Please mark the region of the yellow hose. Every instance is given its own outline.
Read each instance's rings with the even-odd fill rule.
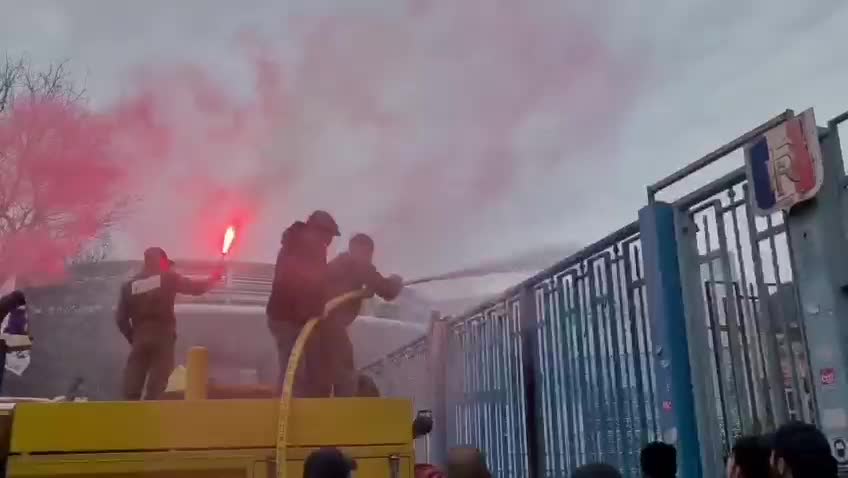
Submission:
[[[334,298],[326,303],[322,316],[309,319],[299,333],[289,357],[282,387],[278,420],[278,432],[276,444],[276,477],[281,478],[286,478],[287,450],[288,439],[287,434],[293,388],[297,367],[305,345],[318,321],[325,317],[336,308],[349,301],[365,298],[369,293],[365,290],[358,290],[343,294]]]

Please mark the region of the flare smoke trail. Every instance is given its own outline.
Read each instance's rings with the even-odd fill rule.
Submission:
[[[232,53],[253,72],[251,85],[238,84],[197,63],[147,63],[132,70],[123,96],[95,111],[98,123],[106,125],[110,141],[109,154],[122,169],[115,187],[140,199],[119,232],[127,243],[121,253],[136,256],[145,245],[160,244],[175,256],[210,257],[219,247],[220,230],[236,218],[244,227],[239,246],[239,259],[271,260],[283,227],[318,207],[336,214],[345,236],[362,230],[376,237],[380,261],[401,272],[445,267],[459,259],[492,254],[480,246],[500,244],[492,231],[525,228],[509,208],[525,207],[516,197],[534,198],[542,187],[615,140],[617,129],[638,94],[642,68],[640,45],[612,46],[605,38],[607,23],[603,7],[582,12],[574,2],[468,0],[463,2],[409,0],[388,8],[364,10],[341,7],[331,12],[285,18],[291,37],[282,42],[247,27]]]

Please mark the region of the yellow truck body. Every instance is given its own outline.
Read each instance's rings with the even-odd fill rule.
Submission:
[[[2,417],[0,435],[7,444],[6,470],[9,477],[126,477],[191,478],[274,477],[278,426],[279,401],[273,399],[187,400],[138,402],[23,403],[16,405]],[[414,461],[411,431],[412,403],[406,400],[368,398],[292,399],[288,428],[286,476],[300,478],[304,459],[314,449],[329,446],[338,447],[358,462],[357,475],[372,478],[413,478]]]

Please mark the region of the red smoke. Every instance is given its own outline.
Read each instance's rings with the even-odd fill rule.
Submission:
[[[252,224],[274,232],[273,246],[287,222],[315,207],[329,205],[338,216],[359,218],[359,224],[341,223],[344,234],[359,230],[371,232],[384,244],[416,245],[419,257],[426,257],[453,233],[472,231],[476,213],[497,209],[522,183],[551,176],[596,144],[610,142],[636,94],[640,67],[626,58],[638,56],[639,51],[614,52],[604,38],[604,22],[593,23],[574,13],[552,14],[546,2],[408,0],[405,9],[376,13],[353,12],[315,18],[296,18],[291,30],[304,33],[293,41],[300,57],[285,63],[273,42],[257,40],[258,34],[241,37],[242,53],[252,67],[254,83],[248,92],[196,65],[158,65],[136,71],[132,93],[95,115],[75,112],[79,124],[62,121],[62,137],[75,148],[54,147],[39,172],[54,178],[97,177],[96,187],[69,186],[61,194],[87,235],[118,193],[125,192],[142,198],[136,215],[126,221],[125,229],[139,240],[138,250],[152,242],[176,250],[172,255],[192,254],[213,258],[220,245],[220,232],[233,217],[249,229]],[[555,137],[556,149],[548,155],[520,151],[518,145],[525,137],[534,146],[540,137]],[[382,247],[381,256],[397,259],[410,256],[399,248]],[[479,236],[452,238],[454,248],[469,247]],[[24,117],[4,119],[5,123],[20,124]],[[96,203],[91,211],[73,204]],[[273,251],[263,251],[262,259],[273,257]]]
[[[77,105],[57,97],[50,98],[28,97],[15,102],[14,106],[0,117],[0,206],[2,234],[0,240],[0,264],[3,280],[15,274],[37,279],[55,277],[63,271],[63,261],[79,252],[83,244],[94,237],[114,219],[125,178],[125,169],[113,158],[110,140],[112,130],[108,123]]]

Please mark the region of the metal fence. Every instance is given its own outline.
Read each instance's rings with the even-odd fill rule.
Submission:
[[[436,463],[448,447],[467,443],[483,449],[495,477],[564,477],[584,462],[605,462],[617,466],[627,478],[639,476],[638,451],[646,442],[662,439],[679,445],[681,475],[687,478],[720,475],[723,456],[738,435],[768,431],[792,419],[821,423],[836,451],[848,425],[843,403],[848,391],[816,377],[814,372],[838,374],[831,364],[844,365],[846,331],[835,319],[848,310],[848,296],[837,293],[841,260],[827,256],[845,245],[845,177],[835,127],[848,116],[836,118],[819,131],[824,137],[826,183],[816,201],[799,212],[758,217],[753,212],[743,166],[667,204],[654,200],[658,192],[741,148],[765,132],[795,116],[789,110],[648,188],[648,205],[640,211],[639,219],[464,315],[435,321],[430,334],[367,368],[387,395],[413,397],[418,408],[433,409],[439,431],[433,438]]]
[[[533,465],[547,476],[565,476],[579,464],[601,461],[615,464],[632,476],[637,476],[639,446],[658,437],[652,368],[650,328],[647,318],[637,222],[633,223],[463,316],[445,320],[446,338],[442,352],[445,365],[446,446],[473,444],[488,454],[490,467],[497,476],[525,477]],[[435,408],[433,376],[439,360],[423,338],[366,368],[374,376],[385,395],[412,397],[417,408]],[[529,404],[525,385],[528,361],[538,393]],[[536,457],[528,452],[528,434],[538,436]],[[533,357],[524,357],[528,335],[532,335]],[[527,421],[527,410],[537,410],[537,420]]]

